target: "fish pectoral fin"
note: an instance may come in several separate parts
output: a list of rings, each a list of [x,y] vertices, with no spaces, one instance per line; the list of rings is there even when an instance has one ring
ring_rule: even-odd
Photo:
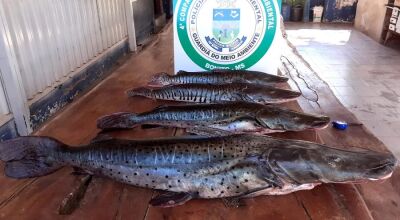
[[[140,126],[142,127],[141,128],[145,130],[150,129],[163,128],[167,128],[165,126],[157,125],[144,124]]]
[[[282,181],[275,177],[264,177],[264,181],[265,180],[269,183],[274,187],[284,188],[282,187],[284,187],[284,183]]]
[[[101,133],[98,133],[96,137],[91,140],[90,143],[96,143],[105,141],[114,139],[111,135],[103,133],[99,132]]]
[[[152,109],[152,111],[157,110],[163,110],[169,107],[169,105],[164,104],[160,104],[162,105],[159,105],[156,107]]]
[[[274,187],[278,187],[280,188],[284,187],[284,184],[280,178],[274,174],[274,172],[269,166],[263,165],[259,167],[261,175],[260,178],[264,179],[268,184]]]
[[[265,128],[271,129],[269,127],[264,121],[257,117],[255,117],[255,121],[260,125]]]
[[[167,192],[162,194],[161,194],[151,199],[149,203],[153,206],[156,207],[162,207],[164,208],[178,206],[178,205],[182,205],[195,197],[193,193],[179,192]]]
[[[212,137],[225,136],[233,134],[227,131],[222,130],[214,128],[208,128],[210,127],[204,128],[197,127],[195,128],[186,128],[186,132],[191,133],[198,135],[209,137]]]
[[[75,175],[92,175],[94,174],[90,172],[83,169],[79,167],[73,167],[73,171],[72,174]]]
[[[253,100],[246,95],[239,92],[236,92],[232,95],[236,96],[237,100],[236,101],[252,102],[254,102]]]
[[[225,207],[230,208],[237,208],[245,206],[245,204],[241,197],[231,197],[227,198],[222,198],[223,204],[224,202]]]

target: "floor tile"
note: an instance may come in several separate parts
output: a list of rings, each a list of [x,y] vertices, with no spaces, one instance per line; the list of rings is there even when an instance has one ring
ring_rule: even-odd
[[[344,86],[348,86],[350,85],[348,81],[348,80],[341,78],[330,78],[332,79],[327,79],[328,83],[330,86],[339,87]]]
[[[333,88],[337,93],[340,96],[352,96],[356,94],[357,94],[355,90],[350,86],[333,86]]]
[[[388,148],[397,158],[400,158],[400,137],[379,137],[379,138]]]
[[[300,24],[291,24],[287,31],[289,40],[296,46],[302,47],[299,51],[302,56],[312,64],[312,66],[324,81],[326,81],[340,101],[362,121],[366,126],[371,131],[378,137],[400,158],[400,50],[386,47],[382,45],[356,30],[350,25],[322,24],[317,25],[310,23],[304,23]]]
[[[368,120],[362,121],[365,126],[377,136],[380,137],[396,137],[397,135],[395,131],[389,126],[389,123],[379,120],[379,118],[375,118],[375,120]]]

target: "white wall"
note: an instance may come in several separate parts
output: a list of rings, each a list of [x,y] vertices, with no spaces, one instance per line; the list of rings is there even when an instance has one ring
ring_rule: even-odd
[[[386,11],[385,3],[386,5],[389,0],[358,0],[357,12],[355,22],[355,27],[359,30],[371,37],[377,41],[379,41],[381,37],[384,22]]]
[[[9,110],[8,103],[6,99],[6,96],[5,91],[3,85],[3,81],[0,77],[0,117],[2,115],[6,115],[10,113]],[[1,70],[0,72],[0,76],[1,76]]]
[[[113,46],[124,41],[129,37],[130,47],[132,51],[136,50],[136,45],[133,20],[132,5],[132,0],[0,0],[0,118],[4,115],[11,112],[20,135],[26,135],[32,132],[30,117],[29,105],[53,90],[58,85],[67,80],[86,64],[96,62],[97,58],[111,50]]]
[[[10,27],[11,39],[16,55],[27,99],[32,99],[71,73],[109,48],[127,37],[127,31],[124,0],[0,0],[4,8],[6,21]]]

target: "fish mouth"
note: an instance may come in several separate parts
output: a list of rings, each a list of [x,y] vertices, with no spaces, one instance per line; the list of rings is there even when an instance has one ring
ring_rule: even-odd
[[[391,177],[395,169],[398,164],[398,161],[393,154],[387,159],[368,169],[367,170],[364,175],[367,179],[374,181],[387,179]]]
[[[358,173],[357,178],[347,182],[350,183],[359,184],[364,183],[370,181],[383,181],[391,177],[394,171],[398,165],[398,161],[396,157],[392,154],[383,154],[375,156],[369,155],[370,159],[358,162],[366,163],[365,166],[360,166]],[[357,165],[356,160],[358,159],[354,159],[354,164]],[[362,158],[361,154],[358,158]],[[343,181],[342,183],[347,183]]]

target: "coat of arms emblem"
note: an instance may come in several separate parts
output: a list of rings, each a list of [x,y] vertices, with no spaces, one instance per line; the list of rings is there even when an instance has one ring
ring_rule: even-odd
[[[233,51],[239,47],[246,41],[247,37],[238,38],[240,32],[240,28],[241,14],[239,8],[215,8],[212,15],[213,17],[212,31],[213,35],[212,37],[208,36],[206,38],[207,43],[213,48],[218,51],[222,52],[224,48],[228,48],[231,53]]]

